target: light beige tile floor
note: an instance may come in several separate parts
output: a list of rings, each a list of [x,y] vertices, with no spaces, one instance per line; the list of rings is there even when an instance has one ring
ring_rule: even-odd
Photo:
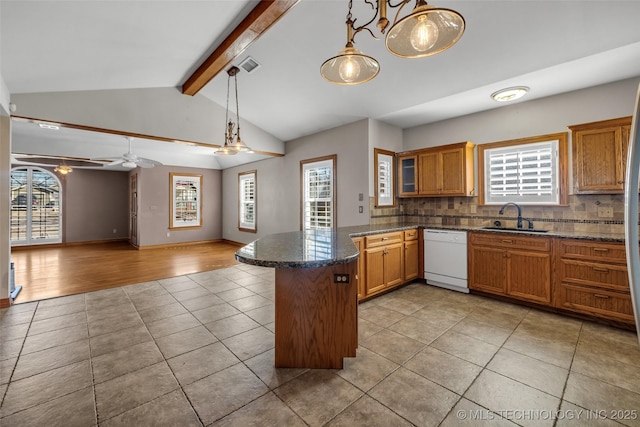
[[[343,370],[274,369],[274,270],[243,265],[224,269],[73,296],[17,305],[0,312],[0,426],[201,426],[305,426],[384,426],[535,425],[546,426],[619,425],[640,426],[640,350],[634,333],[476,296],[463,294],[416,283],[359,305],[359,346],[356,358],[346,359]]]

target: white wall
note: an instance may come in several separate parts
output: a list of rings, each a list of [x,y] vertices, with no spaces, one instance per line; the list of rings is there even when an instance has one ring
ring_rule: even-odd
[[[161,137],[220,145],[223,140],[225,121],[225,109],[202,95],[191,96],[183,95],[177,88],[152,88],[148,89],[131,89],[25,94],[12,94],[12,101],[17,107],[17,115],[33,118],[129,132]],[[258,150],[284,154],[284,143],[268,133],[243,119],[242,124],[243,139],[251,142],[251,147]]]
[[[568,131],[566,126],[632,115],[636,92],[640,78],[634,78],[608,84],[526,102],[522,102],[488,111],[473,114],[404,130],[404,149],[410,150],[459,142],[467,140],[479,144]]]
[[[369,185],[368,175],[369,127],[369,119],[360,121],[286,142],[286,156],[257,162],[223,170],[223,238],[233,241],[247,243],[268,234],[299,230],[300,226],[300,161],[333,154],[337,154],[337,223],[339,227],[346,226],[368,224],[369,218],[367,194]],[[238,227],[238,172],[257,170],[258,199],[257,216],[257,233],[239,232]],[[364,201],[358,201],[359,193],[363,194]],[[363,214],[358,213],[358,206],[363,206]]]
[[[138,177],[138,226],[139,238],[138,243],[139,247],[198,241],[218,240],[222,238],[221,228],[222,224],[221,188],[222,171],[209,169],[160,166],[147,169],[137,169]],[[176,173],[195,174],[202,175],[201,203],[202,227],[169,230],[170,222],[170,172]]]

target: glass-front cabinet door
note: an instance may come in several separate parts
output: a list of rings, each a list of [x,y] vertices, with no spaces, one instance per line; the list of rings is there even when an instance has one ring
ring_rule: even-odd
[[[418,174],[417,167],[417,155],[406,155],[408,156],[398,155],[398,197],[409,196],[413,196],[418,194],[417,178]]]

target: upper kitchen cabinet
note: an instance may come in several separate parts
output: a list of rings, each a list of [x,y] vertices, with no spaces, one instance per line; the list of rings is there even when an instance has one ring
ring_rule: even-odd
[[[418,166],[417,155],[407,153],[405,154],[398,154],[398,163],[397,161],[398,169],[398,197],[417,196],[418,194]]]
[[[399,175],[404,174],[408,175],[407,171],[411,169],[414,179],[412,186],[406,185],[408,181],[401,178],[399,189],[399,197],[436,197],[459,196],[473,196],[473,152],[474,144],[470,142],[462,142],[455,144],[435,147],[398,154]],[[413,169],[406,168],[409,164],[413,165]]]
[[[623,193],[625,174],[627,151],[630,133],[631,117],[622,118],[569,126],[572,133],[573,176],[574,194],[612,194]]]

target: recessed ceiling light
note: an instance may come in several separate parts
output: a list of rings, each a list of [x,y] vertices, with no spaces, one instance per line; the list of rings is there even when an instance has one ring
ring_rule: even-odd
[[[39,123],[39,127],[44,129],[55,130],[59,130],[59,127],[60,126],[47,123]]]
[[[513,87],[502,89],[498,91],[491,94],[491,98],[499,102],[506,102],[515,100],[520,98],[524,96],[529,91],[529,87],[523,86],[519,86],[517,87]]]

